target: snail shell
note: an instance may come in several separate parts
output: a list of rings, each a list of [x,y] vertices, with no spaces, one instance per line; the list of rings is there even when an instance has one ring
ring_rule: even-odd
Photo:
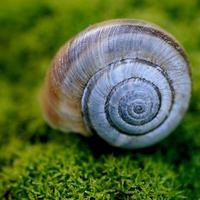
[[[48,73],[46,78],[42,101],[45,119],[54,127],[67,132],[71,131],[80,133],[86,136],[96,133],[111,145],[129,149],[146,147],[156,143],[164,138],[175,129],[182,119],[188,107],[191,94],[191,82],[189,65],[184,51],[178,42],[170,35],[155,25],[145,22],[125,19],[108,21],[91,26],[73,38],[62,47],[56,56]]]

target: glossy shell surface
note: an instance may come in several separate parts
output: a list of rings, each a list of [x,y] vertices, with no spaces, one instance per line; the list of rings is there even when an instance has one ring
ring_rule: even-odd
[[[57,54],[47,75],[43,92],[43,96],[42,100],[44,113],[46,120],[54,127],[67,132],[73,131],[86,135],[97,134],[111,145],[124,148],[141,148],[149,146],[156,143],[164,138],[175,129],[182,119],[188,107],[191,93],[191,82],[189,65],[183,49],[177,41],[170,35],[155,25],[145,22],[133,20],[113,20],[94,25],[79,34],[64,45]]]

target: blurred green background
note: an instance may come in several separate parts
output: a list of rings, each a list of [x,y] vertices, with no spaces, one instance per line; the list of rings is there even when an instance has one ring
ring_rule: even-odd
[[[200,199],[200,0],[165,0],[161,1],[153,0],[54,0],[7,0],[0,3],[0,140],[0,199],[124,199]],[[62,44],[84,28],[94,23],[113,18],[138,18],[156,23],[174,35],[185,48],[191,63],[193,75],[193,94],[190,108],[183,122],[172,135],[154,147],[139,151],[124,151],[110,147],[103,142],[94,137],[86,139],[74,134],[64,134],[48,127],[42,117],[38,101],[38,97],[45,74],[53,56]]]

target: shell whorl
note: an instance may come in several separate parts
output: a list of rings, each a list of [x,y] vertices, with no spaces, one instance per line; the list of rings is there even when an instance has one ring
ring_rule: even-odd
[[[58,53],[53,61],[53,65],[47,76],[43,97],[43,106],[45,117],[50,124],[64,131],[70,131],[82,133],[84,135],[89,135],[95,132],[112,145],[125,148],[140,148],[152,145],[164,138],[175,129],[183,117],[188,107],[190,98],[191,88],[191,82],[189,65],[183,49],[174,38],[157,26],[144,22],[132,20],[111,20],[113,21],[104,22],[90,27],[65,44]]]

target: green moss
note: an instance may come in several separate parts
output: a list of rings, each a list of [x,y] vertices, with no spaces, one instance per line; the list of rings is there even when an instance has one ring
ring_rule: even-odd
[[[200,133],[199,129],[200,123],[200,29],[200,5],[198,1],[177,0],[173,1],[121,0],[116,1],[112,0],[101,0],[87,1],[78,0],[68,1],[32,0],[28,2],[24,0],[9,0],[1,2],[0,15],[0,24],[1,28],[0,35],[0,125],[0,199],[110,199],[200,199]],[[193,95],[190,108],[183,122],[172,135],[154,147],[138,151],[126,151],[112,148],[96,137],[86,138],[73,134],[66,134],[53,130],[45,124],[42,118],[38,101],[38,97],[45,73],[53,56],[57,50],[65,41],[85,27],[93,23],[107,19],[124,17],[133,18],[141,18],[158,24],[176,36],[186,49],[191,63],[193,74]]]

